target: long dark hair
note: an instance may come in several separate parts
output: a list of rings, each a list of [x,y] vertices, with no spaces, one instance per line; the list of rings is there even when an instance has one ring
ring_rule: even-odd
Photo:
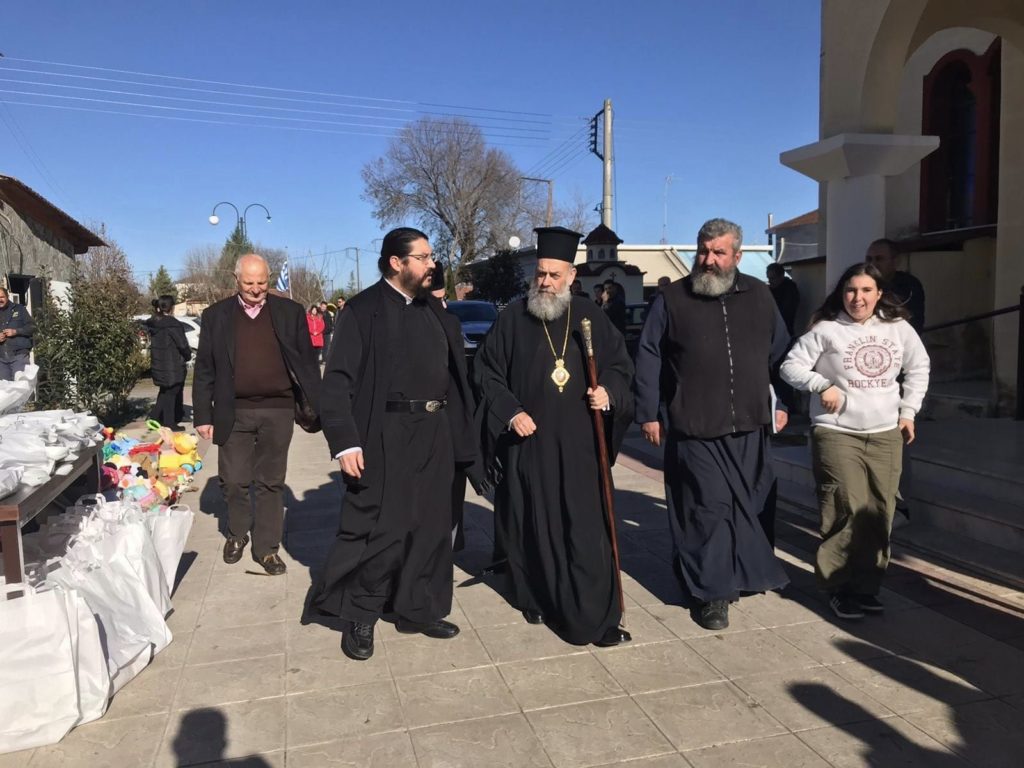
[[[378,264],[378,268],[381,274],[385,276],[391,275],[390,256],[397,256],[404,259],[409,256],[412,243],[420,239],[429,240],[428,236],[423,232],[417,229],[409,227],[399,227],[388,232],[383,239]]]
[[[848,268],[839,279],[835,287],[822,304],[812,315],[809,325],[810,328],[822,320],[835,320],[845,310],[843,298],[847,284],[853,277],[865,275],[873,279],[882,294],[874,310],[874,315],[886,322],[909,318],[909,313],[885,287],[881,274],[875,266],[863,263],[857,263]]]

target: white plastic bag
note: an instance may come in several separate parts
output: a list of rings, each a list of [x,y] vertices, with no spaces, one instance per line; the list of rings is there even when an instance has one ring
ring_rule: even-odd
[[[147,516],[146,523],[151,535],[156,552],[169,589],[173,592],[177,570],[195,515],[187,505],[174,505],[169,507],[161,507]]]
[[[68,594],[60,589],[36,593],[21,583],[3,586],[2,594],[24,589],[24,596],[0,601],[0,753],[32,748],[58,742],[78,722],[79,716],[74,650],[69,621]]]
[[[106,711],[111,694],[111,678],[101,640],[98,622],[84,598],[76,590],[68,593],[68,617],[70,626],[78,692],[79,718],[75,725],[79,725],[99,719]]]
[[[151,661],[153,653],[164,649],[173,637],[159,608],[155,605],[144,584],[130,564],[123,557],[115,556],[101,563],[87,564],[87,550],[77,546],[71,550],[61,566],[49,575],[50,581],[79,591],[98,620],[112,682],[112,689],[115,693]]]

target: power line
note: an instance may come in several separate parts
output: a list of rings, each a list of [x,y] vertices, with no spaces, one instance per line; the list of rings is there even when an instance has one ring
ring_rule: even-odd
[[[0,98],[0,105],[3,109],[0,113],[0,117],[8,128],[14,138],[30,162],[39,174],[42,180],[60,197],[65,199],[69,196],[50,171],[41,157],[35,151],[28,137],[21,128],[13,112],[9,108],[4,100]]]
[[[499,121],[505,123],[525,123],[550,127],[550,121],[521,118],[499,117],[492,117],[485,115],[467,115],[450,112],[438,112],[407,107],[397,107],[359,104],[253,93],[239,93],[234,91],[144,82],[113,78],[4,66],[5,71],[98,82],[138,86],[144,88],[175,90],[196,93],[204,93],[216,95],[240,96],[245,98],[339,107],[371,111],[380,111],[437,116],[468,117],[478,120]],[[84,90],[93,90],[85,86],[66,85],[57,83],[34,83],[30,83],[52,87],[77,88]],[[152,98],[175,98],[170,96],[146,95]],[[387,118],[382,116],[380,119],[402,120],[407,118]],[[32,82],[30,81],[12,81],[16,82]]]
[[[97,93],[131,96],[147,99],[160,99],[212,105],[243,108],[257,110],[270,110],[326,116],[342,117],[363,120],[369,119],[395,121],[405,123],[406,118],[379,116],[369,116],[320,110],[309,110],[287,107],[278,107],[266,105],[255,105],[206,99],[158,95],[110,89],[22,80],[0,77],[0,82],[7,82],[51,88],[60,88]],[[515,126],[502,126],[500,130],[517,131],[527,133],[545,133],[547,129],[523,128]],[[86,98],[84,97],[63,97],[59,94],[34,94],[41,96],[57,98]],[[440,124],[452,126],[458,125],[452,121],[434,121]],[[392,126],[369,125],[365,127],[393,128]],[[138,105],[142,106],[164,106],[162,105]]]
[[[463,110],[525,115],[531,117],[551,117],[547,114],[461,105],[448,105],[382,97],[374,97],[309,90],[259,85],[216,80],[150,73],[112,68],[14,57],[6,57],[5,61],[13,61],[46,66],[53,66],[163,79],[167,80],[263,90],[278,93],[287,93],[350,99],[389,104],[402,104]]]
[[[327,129],[288,125],[272,125],[244,122],[158,114],[150,114],[58,104],[49,104],[6,99],[7,104],[71,111],[139,117],[151,119],[251,128],[297,131],[323,134],[360,136],[376,138],[394,138],[394,134]],[[490,146],[517,147],[533,147],[533,144],[523,144],[489,141]],[[398,130],[396,127],[389,130]]]
[[[561,144],[532,166],[526,175],[544,176],[548,174],[545,169],[555,164],[563,157],[575,149],[574,144],[578,139],[582,138],[586,130],[586,125],[582,129],[568,138]]]
[[[293,123],[310,123],[322,125],[361,128],[373,130],[390,131],[398,131],[401,127],[393,126],[326,120],[245,113],[133,102],[127,101],[25,91],[7,88],[0,88],[0,92],[37,98],[79,101],[97,104],[176,112],[279,121]],[[467,125],[465,129],[455,125],[450,129],[456,134],[473,130],[479,130],[481,134],[488,138],[516,139],[522,141],[537,141],[541,137],[524,136],[494,133],[490,133],[476,126]],[[8,102],[32,106],[57,106],[30,102]],[[122,114],[141,116],[152,116],[143,114],[118,112]],[[386,133],[372,133],[366,135],[386,136]],[[530,144],[522,144],[521,146],[533,146]]]

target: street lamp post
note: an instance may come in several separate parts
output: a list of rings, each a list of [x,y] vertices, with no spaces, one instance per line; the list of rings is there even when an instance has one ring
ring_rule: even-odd
[[[217,208],[223,205],[228,205],[233,209],[236,215],[236,227],[240,228],[243,239],[247,239],[246,220],[246,216],[250,208],[255,207],[263,208],[262,209],[266,215],[266,220],[271,222],[271,216],[268,209],[262,203],[252,203],[246,206],[240,214],[239,209],[233,203],[226,201],[221,201],[215,205],[208,219],[211,225],[217,225],[220,220],[216,214]]]

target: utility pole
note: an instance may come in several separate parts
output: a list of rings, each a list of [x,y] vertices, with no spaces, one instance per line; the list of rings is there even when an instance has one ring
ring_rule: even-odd
[[[530,177],[519,177],[523,180],[548,184],[548,192],[546,214],[546,226],[551,228],[553,220],[553,180],[549,179]]]
[[[606,227],[612,228],[613,194],[613,180],[612,176],[613,170],[612,116],[612,103],[610,99],[605,99],[603,108],[604,120],[603,179],[602,222]]]
[[[603,161],[603,192],[602,203],[600,208],[602,224],[611,229],[612,226],[613,168],[612,117],[612,107],[610,99],[606,99],[602,110],[595,114],[591,121],[590,128],[590,151]],[[600,117],[603,121],[603,151],[599,151],[597,147],[597,122]]]
[[[674,178],[674,174],[670,174],[665,177],[663,200],[663,205],[664,209],[663,218],[663,226],[661,244],[668,244],[667,233],[668,205],[668,200],[669,188]]]

